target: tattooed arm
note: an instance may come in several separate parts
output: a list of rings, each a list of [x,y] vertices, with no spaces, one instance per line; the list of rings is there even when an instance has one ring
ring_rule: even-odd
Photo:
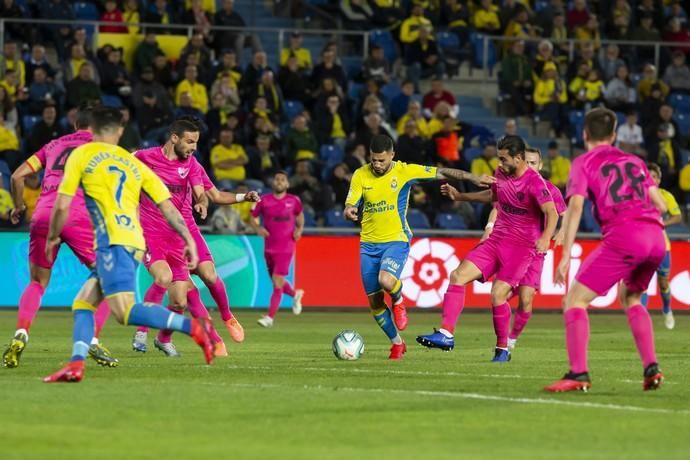
[[[497,181],[493,176],[484,175],[478,176],[466,171],[457,169],[441,167],[437,169],[437,179],[450,179],[460,181],[469,181],[480,187],[488,187]]]

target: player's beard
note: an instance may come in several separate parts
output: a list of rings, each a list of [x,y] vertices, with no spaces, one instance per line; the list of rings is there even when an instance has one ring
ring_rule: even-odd
[[[273,189],[274,193],[279,194],[285,193],[287,191],[288,187],[286,186],[280,186],[278,187],[274,186]]]
[[[182,147],[178,144],[173,144],[173,150],[178,159],[183,160],[189,157],[191,154],[184,151]]]

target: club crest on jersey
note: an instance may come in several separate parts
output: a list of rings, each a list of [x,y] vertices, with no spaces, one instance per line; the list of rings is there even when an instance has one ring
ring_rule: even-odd
[[[190,169],[188,168],[186,168],[178,167],[178,172],[180,176],[180,177],[184,179],[188,174]]]
[[[525,196],[524,192],[517,192],[517,199],[520,201],[524,201]]]
[[[398,186],[397,179],[396,177],[393,177],[391,181],[391,188],[392,190],[396,190]]]

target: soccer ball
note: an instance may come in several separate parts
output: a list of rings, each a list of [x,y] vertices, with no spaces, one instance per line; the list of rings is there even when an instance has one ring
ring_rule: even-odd
[[[360,358],[364,351],[364,341],[360,334],[352,330],[344,330],[334,337],[332,344],[332,349],[334,354],[338,359],[345,360],[356,360]]]

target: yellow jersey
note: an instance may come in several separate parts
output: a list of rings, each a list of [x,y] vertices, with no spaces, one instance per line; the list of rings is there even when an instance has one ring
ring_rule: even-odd
[[[94,227],[96,249],[116,245],[126,246],[144,251],[146,247],[138,215],[139,202],[142,189],[157,204],[171,198],[168,189],[154,173],[138,159],[119,146],[100,142],[90,142],[80,146],[73,151],[66,162],[63,179],[58,190],[60,194],[74,196],[81,185],[84,192],[86,204]]]
[[[346,201],[346,205],[358,207],[363,204],[363,212],[361,222],[361,242],[370,243],[409,242],[412,236],[406,217],[411,186],[418,181],[437,179],[437,167],[425,166],[394,161],[388,172],[381,176],[376,175],[368,164],[357,169],[353,175]]]
[[[664,189],[659,188],[659,191],[664,202],[667,208],[667,213],[671,216],[676,216],[681,214],[680,208],[675,198],[671,193]],[[670,240],[668,236],[665,230],[664,234],[666,242],[666,250],[670,252],[671,246]]]
[[[229,180],[242,181],[246,179],[246,170],[244,165],[236,165],[229,168],[220,168],[219,163],[228,160],[237,160],[243,158],[248,158],[244,148],[239,144],[233,144],[229,147],[225,147],[221,143],[212,148],[210,155],[210,161],[216,180]]]

